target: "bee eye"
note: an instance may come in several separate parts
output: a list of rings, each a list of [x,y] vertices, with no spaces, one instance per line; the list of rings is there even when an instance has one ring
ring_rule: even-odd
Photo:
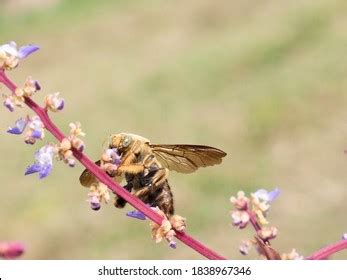
[[[128,136],[126,136],[123,141],[122,146],[125,147],[129,146],[129,145],[131,141],[130,137]]]

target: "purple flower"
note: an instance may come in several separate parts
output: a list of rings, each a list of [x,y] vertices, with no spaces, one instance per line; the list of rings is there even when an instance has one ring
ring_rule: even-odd
[[[177,243],[173,240],[169,242],[169,246],[173,249],[176,249],[177,247]]]
[[[34,173],[39,173],[39,177],[40,179],[44,178],[49,175],[52,169],[53,163],[53,157],[55,153],[55,148],[51,145],[47,145],[42,147],[39,151],[35,153],[35,163],[27,168],[25,174],[26,175],[28,175]]]
[[[264,189],[260,189],[256,191],[253,195],[258,198],[258,199],[267,203],[270,203],[276,199],[280,193],[280,190],[277,188],[275,188],[275,189],[269,192],[268,191]]]
[[[36,91],[37,91],[41,90],[41,86],[39,82],[36,80],[35,79],[34,84]]]
[[[7,97],[4,102],[3,105],[11,112],[15,111],[14,110],[14,104],[12,100],[10,99],[12,98]]]
[[[14,127],[9,127],[7,131],[8,133],[18,135],[22,134],[28,122],[27,117],[26,119],[20,118],[21,119],[17,120]]]
[[[56,106],[57,110],[62,110],[64,107],[64,99],[61,99],[57,101]]]
[[[239,247],[239,252],[243,255],[248,255],[250,248],[251,250],[252,243],[248,240],[246,241],[242,241],[241,245]]]
[[[107,149],[105,153],[106,153],[107,156],[111,159],[111,163],[116,165],[118,166],[121,162],[120,155],[118,154],[118,150],[114,148],[112,149]]]
[[[41,120],[38,116],[33,116],[35,117],[32,117],[29,125],[30,129],[32,129],[34,131],[42,131],[44,127],[44,125]]]
[[[19,48],[18,54],[18,58],[25,58],[34,52],[35,52],[40,49],[39,48],[39,47],[35,45],[29,44],[30,45],[26,45]]]
[[[142,220],[146,220],[146,216],[141,212],[137,210],[132,210],[134,211],[130,211],[125,214],[129,217],[130,217]]]
[[[54,93],[56,94],[51,94],[47,96],[46,95],[45,102],[45,107],[53,112],[61,111],[64,107],[65,103],[63,98],[59,98],[59,93]]]
[[[33,132],[32,130],[31,136],[36,139],[41,139],[42,135],[42,131],[40,130],[34,130]]]
[[[33,144],[35,143],[37,139],[43,139],[44,137],[44,125],[38,116],[35,116],[31,118],[28,125],[28,129],[26,133],[25,142],[28,144]]]
[[[95,196],[92,196],[89,200],[91,209],[95,211],[97,211],[101,208],[101,204],[99,199]]]
[[[233,224],[233,225],[238,227],[241,229],[246,227],[250,219],[250,217],[247,211],[239,210],[235,210],[231,212],[231,216]]]
[[[31,44],[20,47],[18,51],[17,44],[13,41],[9,43],[1,46],[0,47],[0,51],[2,51],[11,56],[21,59],[25,58],[34,52],[40,49],[39,48],[39,47],[35,45],[31,45]]]

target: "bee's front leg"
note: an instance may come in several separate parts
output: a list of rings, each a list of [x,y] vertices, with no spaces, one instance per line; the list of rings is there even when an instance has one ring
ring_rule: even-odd
[[[119,166],[118,167],[116,172],[117,176],[121,176],[123,174],[138,174],[143,172],[144,170],[145,169],[143,164],[131,164],[125,165],[127,164],[122,164]]]

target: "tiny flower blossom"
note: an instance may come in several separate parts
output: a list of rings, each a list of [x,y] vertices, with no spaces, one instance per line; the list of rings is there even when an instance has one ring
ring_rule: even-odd
[[[44,130],[44,125],[40,118],[38,116],[34,116],[29,120],[28,129],[25,136],[25,142],[28,144],[33,144],[39,139],[43,139],[45,135]]]
[[[84,142],[79,138],[73,138],[71,141],[71,145],[76,149],[81,152],[84,150],[85,146]]]
[[[264,227],[260,230],[258,232],[258,236],[264,241],[266,241],[275,238],[277,236],[278,230],[276,227],[272,226],[270,227]]]
[[[97,198],[99,197],[93,196],[88,200],[90,202],[90,206],[92,210],[97,211],[101,208],[101,204],[99,199]]]
[[[133,210],[128,212],[125,214],[129,217],[130,217],[142,220],[146,220],[146,216],[140,211],[136,210]]]
[[[174,215],[170,218],[170,222],[172,226],[172,227],[178,231],[184,231],[186,228],[186,218],[184,218],[178,215]]]
[[[101,158],[101,163],[100,167],[104,170],[111,176],[115,176],[119,165],[120,165],[121,161],[120,156],[118,153],[117,149],[106,149]]]
[[[85,136],[85,134],[82,130],[81,128],[81,124],[78,122],[74,122],[76,123],[70,123],[69,125],[71,130],[70,131],[70,135],[75,137],[84,136]]]
[[[38,173],[40,179],[44,178],[49,175],[52,169],[53,163],[53,157],[56,152],[56,148],[54,146],[50,145],[44,145],[39,151],[35,153],[35,163],[27,168],[25,174],[26,175],[28,175],[34,173]]]
[[[152,225],[152,236],[156,243],[158,243],[162,241],[162,239],[166,237],[166,236],[172,228],[170,222],[166,219],[164,219],[161,224],[162,225],[158,225],[155,223],[151,223]]]
[[[4,100],[3,105],[11,112],[15,111],[14,110],[14,105],[15,107],[14,101],[12,96],[5,96],[5,102]]]
[[[24,118],[21,118],[17,120],[14,127],[9,127],[7,131],[8,133],[18,135],[22,134],[26,126],[27,126],[28,120],[27,118],[23,119]]]
[[[176,234],[175,232],[172,228],[172,226],[170,222],[167,218],[164,212],[159,209],[158,207],[152,207],[153,210],[163,217],[163,219],[161,225],[159,225],[151,221],[150,224],[152,233],[152,237],[155,241],[157,243],[161,242],[164,237],[168,242],[170,247],[174,249],[176,248],[176,242],[174,241],[174,237]]]
[[[13,242],[9,243],[0,243],[0,257],[7,259],[13,259],[18,257],[22,255],[25,249],[24,245],[18,242]]]
[[[106,150],[102,156],[102,160],[106,162],[109,162],[113,164],[119,165],[121,162],[121,158],[119,154],[117,149],[113,148],[114,149],[106,149]]]
[[[73,157],[73,154],[71,150],[71,142],[69,139],[65,138],[64,138],[61,143],[57,146],[58,151],[57,155],[57,159],[60,160],[65,161],[63,162],[67,164],[71,167],[74,167],[75,165],[75,161]]]
[[[68,139],[71,143],[72,147],[76,149],[81,152],[84,150],[85,146],[84,142],[79,138],[77,137],[81,136],[85,136],[85,134],[82,130],[81,128],[81,124],[78,122],[74,123],[71,123],[69,124],[70,128],[70,135],[68,138]]]
[[[5,93],[3,96],[5,99],[3,103],[4,106],[11,112],[15,111],[14,110],[15,105],[16,106],[21,108],[24,107],[24,102],[25,100],[23,94],[22,96],[22,92],[16,90],[14,94],[6,95]]]
[[[48,109],[53,112],[57,112],[63,109],[64,107],[64,100],[63,98],[59,98],[59,94],[61,93],[54,93],[56,94],[51,94],[45,97],[45,102],[44,100],[45,106],[45,108]]]
[[[247,211],[236,210],[231,212],[231,216],[233,223],[233,225],[238,227],[241,229],[246,227],[250,219],[250,217]]]
[[[172,249],[176,249],[177,247],[177,243],[173,240],[172,239],[169,243],[169,245]]]
[[[260,189],[256,191],[256,192],[252,194],[259,199],[261,201],[263,201],[267,203],[271,203],[273,201],[279,196],[280,192],[281,191],[277,188],[275,188],[275,189],[269,192],[268,191],[264,189]]]
[[[27,45],[23,46],[18,49],[16,44],[15,42],[11,42],[7,44],[5,44],[0,46],[0,68],[5,68],[3,69],[9,70],[14,69],[18,64],[20,59],[26,58],[28,56],[39,49],[39,47],[34,45]]]
[[[347,233],[344,233],[342,236],[343,241],[344,240],[347,240]]]
[[[269,192],[263,189],[260,189],[256,191],[257,192],[251,194],[252,199],[251,202],[252,206],[252,210],[256,215],[260,224],[264,225],[268,224],[266,217],[271,206],[270,203],[278,196],[280,192],[278,188],[277,188],[270,192]]]
[[[247,211],[249,207],[249,198],[244,195],[246,194],[242,191],[238,191],[236,198],[235,196],[230,197],[230,202],[232,203],[236,210],[231,211],[231,216],[233,225],[238,227],[241,229],[247,226],[248,223],[250,219],[250,217]]]
[[[12,112],[14,111],[14,106],[20,107],[24,107],[25,97],[30,97],[36,92],[41,89],[40,85],[39,85],[38,81],[34,80],[30,77],[28,77],[23,87],[20,87],[16,88],[15,92],[9,95],[2,95],[5,99],[3,104],[6,107]]]
[[[245,240],[247,241],[242,241],[241,245],[239,247],[239,252],[243,255],[247,255],[249,254],[249,250],[250,250],[253,244],[250,240]]]
[[[32,97],[34,93],[35,93],[41,89],[41,87],[38,81],[34,80],[30,77],[28,77],[25,82],[23,87],[21,88],[17,88],[15,92],[15,95],[22,98],[23,103],[24,101],[24,97]]]
[[[101,202],[103,202],[108,203],[110,200],[110,194],[108,189],[107,186],[101,183],[96,183],[98,184],[93,184],[90,186],[90,190],[88,194],[89,199],[87,200],[90,204],[91,209],[94,210],[99,210],[101,207]]]
[[[281,259],[284,260],[302,260],[304,258],[301,254],[300,256],[294,247],[290,253],[286,253],[282,254]]]
[[[166,235],[165,237],[169,244],[169,247],[173,249],[176,249],[177,248],[177,244],[174,239],[175,235],[176,235],[175,231],[171,229]]]
[[[241,210],[247,210],[248,208],[249,200],[250,199],[246,197],[244,192],[243,191],[239,191],[237,194],[237,197],[232,196],[230,199],[230,202],[234,205],[236,209]]]

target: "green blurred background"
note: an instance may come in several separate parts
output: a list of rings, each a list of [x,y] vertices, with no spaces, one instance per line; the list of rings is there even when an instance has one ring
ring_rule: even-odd
[[[188,218],[188,232],[229,259],[259,258],[254,252],[245,258],[237,251],[241,240],[253,237],[252,229],[238,230],[231,226],[229,197],[241,189],[250,193],[261,187],[281,187],[282,194],[273,205],[269,219],[280,231],[272,245],[281,252],[288,252],[294,247],[305,256],[322,246],[341,238],[342,233],[347,231],[346,207],[347,187],[347,158],[343,151],[347,146],[347,33],[346,0],[291,1],[277,0],[259,1],[241,0],[189,1],[129,0],[107,1],[78,0],[70,1],[48,0],[0,0],[0,43],[15,40],[18,44],[35,43],[43,48],[9,75],[20,85],[29,74],[40,81],[44,89],[34,99],[41,102],[45,94],[60,91],[66,100],[66,109],[52,118],[66,133],[70,121],[80,121],[86,133],[87,155],[96,160],[100,154],[103,142],[109,134],[125,131],[143,135],[155,143],[185,143],[213,145],[229,153],[221,166],[201,170],[191,175],[172,173],[170,179],[176,200],[177,212]],[[79,186],[78,177],[83,168],[79,165],[71,170],[61,163],[56,163],[52,175],[41,181],[35,176],[23,177],[25,167],[33,162],[33,153],[42,145],[25,146],[21,138],[3,133],[1,137],[1,153],[0,240],[21,240],[27,244],[26,259],[201,259],[199,255],[180,243],[176,250],[169,249],[166,243],[156,244],[150,239],[149,223],[127,218],[125,214],[131,207],[119,211],[109,204],[97,212],[91,211],[86,200],[87,190]],[[22,109],[10,114],[3,108],[0,120],[0,126],[3,131],[24,113]],[[346,259],[347,253],[340,253],[333,258]]]

